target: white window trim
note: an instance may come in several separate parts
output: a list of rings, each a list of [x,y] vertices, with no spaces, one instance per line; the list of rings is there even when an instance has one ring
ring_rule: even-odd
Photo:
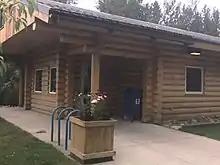
[[[185,94],[203,94],[204,92],[204,69],[202,67],[196,66],[185,66]],[[201,92],[193,92],[187,91],[187,77],[186,79],[187,75],[187,68],[191,68],[200,69],[201,71],[201,75],[202,73],[201,78]]]
[[[57,71],[57,67],[50,67],[50,69],[49,73],[50,71],[49,76],[50,74],[49,79],[49,94],[56,94],[58,92],[50,92],[51,90],[51,70],[55,68]],[[57,82],[57,77],[56,80]]]
[[[34,84],[34,92],[37,93],[42,93],[42,89],[41,91],[37,91],[36,88],[36,74],[37,76],[36,72],[38,71],[42,71],[42,77],[43,75],[43,69],[35,69],[35,73]],[[42,85],[42,84],[41,83],[41,85]]]

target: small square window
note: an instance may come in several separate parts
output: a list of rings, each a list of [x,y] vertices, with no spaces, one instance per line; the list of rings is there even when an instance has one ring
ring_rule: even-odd
[[[185,83],[186,93],[203,93],[203,68],[197,67],[186,67],[185,80],[186,78]]]
[[[35,73],[35,91],[37,92],[41,92],[42,90],[42,70],[36,70]]]
[[[49,92],[52,93],[56,93],[56,68],[51,68],[50,71],[50,80],[49,84],[50,82],[49,87]]]

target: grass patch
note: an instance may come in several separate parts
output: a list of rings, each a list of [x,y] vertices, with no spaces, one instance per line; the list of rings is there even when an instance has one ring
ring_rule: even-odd
[[[11,124],[0,118],[0,165],[76,165],[76,163],[69,159],[51,145],[40,141],[32,136]]]
[[[188,127],[184,127],[180,130],[182,131],[198,135],[207,137],[212,139],[219,140],[220,142],[220,124],[210,124],[212,125],[208,125],[194,126]]]

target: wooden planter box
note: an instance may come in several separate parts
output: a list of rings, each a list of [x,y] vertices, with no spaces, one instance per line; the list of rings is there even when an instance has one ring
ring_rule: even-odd
[[[85,164],[96,163],[100,162],[113,160],[113,155],[114,157],[116,153],[113,149],[114,145],[114,125],[116,122],[115,120],[101,121],[83,121],[77,118],[73,117],[70,118],[71,124],[71,146],[70,148],[71,156],[78,160],[80,163]]]

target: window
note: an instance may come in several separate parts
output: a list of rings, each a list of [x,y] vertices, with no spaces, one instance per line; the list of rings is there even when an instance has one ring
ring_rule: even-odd
[[[56,68],[51,68],[50,71],[50,77],[49,92],[52,93],[56,93]]]
[[[203,68],[197,67],[186,67],[185,80],[185,89],[186,93],[203,93]]]
[[[41,92],[42,90],[42,70],[36,70],[35,73],[35,91],[37,92]]]

